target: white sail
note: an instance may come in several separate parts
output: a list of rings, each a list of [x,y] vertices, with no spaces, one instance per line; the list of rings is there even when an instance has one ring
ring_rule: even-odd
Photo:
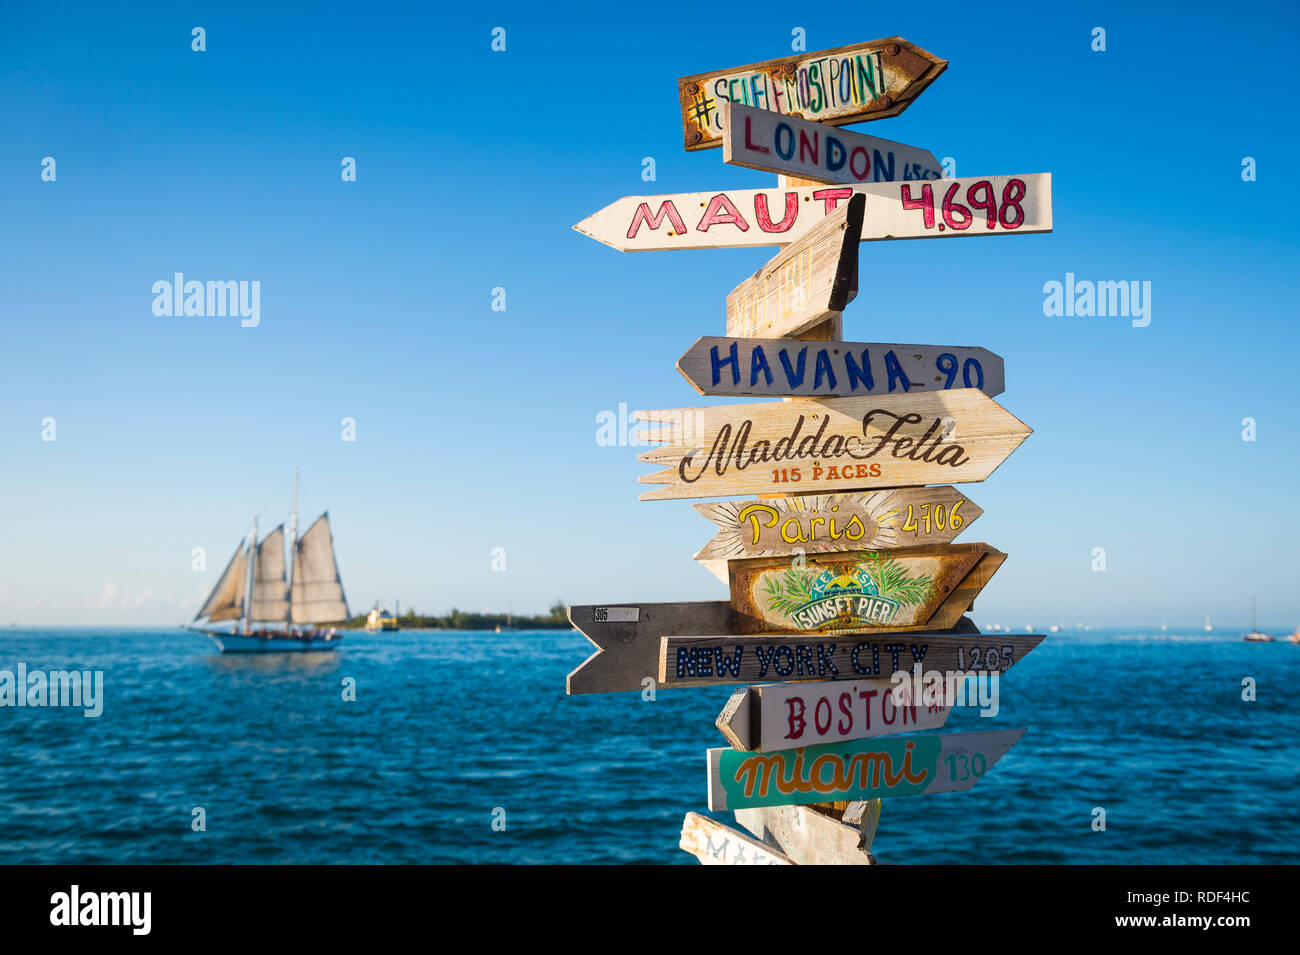
[[[288,619],[289,605],[285,574],[284,530],[282,524],[267,535],[258,546],[253,597],[250,619],[254,621],[283,622]]]
[[[346,620],[350,617],[337,568],[327,511],[316,520],[298,542],[292,586],[291,603],[291,621],[296,624],[320,624]]]
[[[237,618],[242,615],[246,584],[248,553],[245,543],[241,542],[206,602],[196,616],[195,620],[207,617],[211,623]]]

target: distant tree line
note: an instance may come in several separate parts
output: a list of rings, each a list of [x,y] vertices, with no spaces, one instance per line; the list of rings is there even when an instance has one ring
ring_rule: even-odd
[[[484,630],[493,630],[497,627],[525,630],[542,629],[568,629],[572,626],[567,619],[565,603],[560,601],[551,607],[549,613],[544,616],[512,615],[514,614],[465,612],[452,608],[448,614],[442,616],[422,615],[411,609],[397,617],[399,628],[406,629]],[[350,629],[365,628],[369,611],[350,619],[344,626]]]

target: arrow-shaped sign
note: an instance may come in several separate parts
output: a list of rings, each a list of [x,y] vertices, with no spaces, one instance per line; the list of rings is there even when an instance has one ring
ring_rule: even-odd
[[[795,242],[791,243],[749,278],[738,285],[726,298],[726,330],[729,335],[786,337],[796,335],[840,314],[857,293],[859,250],[866,196],[853,195]]]
[[[677,362],[677,369],[700,394],[714,396],[829,397],[940,391],[965,387],[978,389],[993,398],[1004,391],[1004,361],[984,348],[805,340],[783,338],[700,337]]]
[[[873,550],[950,542],[984,512],[953,486],[937,487],[915,487],[821,496],[711,502],[693,504],[697,511],[717,525],[718,533],[694,558],[703,561]]]
[[[736,821],[766,843],[776,846],[797,865],[870,865],[876,862],[869,850],[869,840],[863,831],[809,806],[782,806],[740,809],[735,812]],[[870,805],[879,808],[879,800],[871,800]],[[869,833],[874,837],[874,826]]]
[[[715,724],[733,748],[740,751],[772,751],[808,745],[877,737],[900,732],[935,730],[943,726],[952,707],[912,700],[911,683],[904,683],[898,693],[888,679],[870,679],[853,681],[801,682],[743,687],[735,691],[719,715]]]
[[[670,687],[733,685],[789,680],[848,680],[893,676],[899,669],[910,675],[918,663],[926,672],[957,673],[1003,672],[1042,641],[1042,634],[980,634],[965,617],[961,624],[972,632],[912,632],[871,635],[815,634],[788,634],[745,636],[666,636],[661,639],[659,686]]]
[[[829,184],[942,179],[941,163],[929,151],[855,132],[830,128],[825,125],[736,103],[722,102],[721,123],[723,130],[723,158],[725,163]]]
[[[972,788],[1010,747],[1023,736],[1025,729],[885,738],[819,745],[773,752],[747,753],[725,748],[707,750],[709,807],[713,811],[763,806],[797,805],[836,800],[915,795],[962,791]]]
[[[717,112],[724,101],[739,102],[783,114],[794,114],[834,126],[898,115],[945,69],[948,63],[898,36],[862,43],[687,76],[678,80],[685,149],[689,151],[714,147],[721,143],[722,126]]]
[[[864,828],[849,824],[809,806],[761,807],[735,810],[736,821],[765,843],[774,845],[797,865],[868,865],[876,863],[869,851],[879,810],[879,799],[855,805],[870,807],[877,814],[867,820]]]
[[[973,672],[1003,672],[1042,641],[1042,635],[981,635],[969,618],[962,617],[951,630],[884,632],[870,635],[814,634],[736,635],[737,616],[726,601],[570,606],[568,619],[599,649],[567,677],[567,694],[634,691],[663,687],[710,686],[790,680],[849,680],[890,676],[900,668],[910,673],[915,662],[929,670]]]
[[[795,864],[778,850],[744,834],[697,813],[690,812],[685,815],[678,847],[697,857],[702,864],[741,865],[787,865]]]
[[[569,695],[604,692],[637,691],[656,685],[662,636],[676,634],[729,634],[736,630],[735,614],[727,601],[696,602],[577,605],[567,608],[570,621],[598,650],[567,676],[566,691]]]
[[[638,459],[668,467],[640,478],[641,483],[668,485],[642,494],[642,501],[761,494],[804,494],[857,489],[984,481],[1032,431],[977,388],[963,388],[939,392],[751,404],[637,412],[637,419],[663,425],[660,429],[638,432],[637,437],[666,444],[641,454]]]
[[[1052,231],[1051,173],[919,181],[704,192],[621,198],[574,225],[575,230],[621,251],[669,250],[782,245],[797,241],[854,193],[866,195],[862,241],[942,237],[1006,235]]]
[[[842,633],[939,629],[955,626],[1007,556],[984,543],[912,546],[884,552],[813,554],[794,561],[787,557],[733,560],[728,563],[731,606],[737,611],[737,625],[740,633],[771,633],[780,631]]]

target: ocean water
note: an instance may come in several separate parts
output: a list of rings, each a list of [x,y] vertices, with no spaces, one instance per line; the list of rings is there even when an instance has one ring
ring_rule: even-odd
[[[676,844],[684,812],[706,810],[704,749],[724,744],[713,723],[731,688],[664,690],[650,703],[634,693],[565,697],[564,678],[592,649],[574,632],[350,632],[338,653],[260,657],[219,655],[208,639],[177,630],[0,630],[0,670],[93,669],[105,673],[103,713],[93,720],[73,709],[0,707],[0,863],[694,863]],[[1051,635],[1001,679],[1001,713],[989,720],[973,709],[955,710],[944,731],[1027,728],[1025,737],[970,792],[886,800],[873,849],[880,859],[900,863],[1300,863],[1300,709],[1295,704],[1300,648],[1287,643],[1247,644],[1235,636],[1097,632]],[[1091,829],[1095,806],[1106,809],[1106,832]],[[1242,701],[1242,680],[1255,680],[1257,701]],[[192,831],[195,807],[205,811],[206,831]],[[345,679],[355,680],[355,702],[342,700]]]

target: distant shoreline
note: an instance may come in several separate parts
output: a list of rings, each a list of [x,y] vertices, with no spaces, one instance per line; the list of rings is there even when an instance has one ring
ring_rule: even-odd
[[[566,607],[561,603],[552,607],[547,616],[521,616],[505,613],[466,613],[453,608],[448,615],[428,616],[411,612],[395,618],[399,629],[444,630],[493,630],[499,627],[503,630],[526,630],[571,629],[572,625],[568,620]],[[356,616],[345,623],[336,625],[340,629],[356,630],[365,628],[368,618],[367,614]]]

